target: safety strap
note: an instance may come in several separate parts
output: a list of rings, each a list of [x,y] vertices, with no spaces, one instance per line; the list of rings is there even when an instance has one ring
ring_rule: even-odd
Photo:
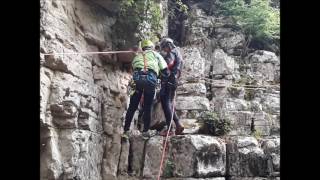
[[[141,54],[143,55],[144,63],[144,73],[148,72],[147,71],[147,63],[145,55],[145,53]]]
[[[147,61],[145,55],[147,54],[143,53],[142,53],[144,61],[144,73],[146,73],[147,69]],[[159,63],[159,58],[157,57],[153,51],[151,51],[154,56],[157,60]],[[150,52],[150,51],[149,50],[149,52]]]

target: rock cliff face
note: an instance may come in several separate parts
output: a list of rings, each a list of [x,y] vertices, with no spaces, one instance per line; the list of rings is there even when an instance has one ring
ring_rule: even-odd
[[[40,142],[41,180],[94,180],[157,179],[164,138],[155,136],[146,141],[142,139],[137,126],[137,116],[132,124],[133,131],[129,141],[122,141],[121,136],[124,116],[129,102],[127,87],[131,77],[131,73],[121,59],[131,58],[114,55],[103,55],[69,54],[44,56],[44,53],[61,52],[69,53],[78,52],[118,50],[119,44],[123,40],[116,27],[118,22],[116,14],[119,8],[119,2],[111,0],[41,0],[40,55],[40,123],[41,127]],[[279,100],[280,66],[279,58],[275,53],[264,50],[254,50],[245,56],[241,57],[242,50],[245,42],[245,37],[242,32],[234,27],[228,18],[215,14],[215,1],[203,0],[199,1],[185,0],[190,12],[188,16],[175,20],[168,18],[164,13],[164,19],[169,19],[164,24],[163,35],[168,34],[175,39],[180,46],[184,60],[181,82],[177,91],[176,106],[177,112],[186,128],[185,135],[170,137],[163,170],[163,179],[182,180],[204,179],[211,180],[267,180],[280,179],[280,104]],[[201,113],[209,110],[213,111],[230,120],[232,128],[228,135],[221,137],[199,134],[200,126],[199,117]],[[165,120],[160,105],[157,101],[154,105],[152,125],[158,125]],[[163,12],[167,10],[167,1],[157,1],[162,4]],[[252,136],[253,131],[260,133],[258,139]],[[274,1],[272,5],[278,7],[278,1]],[[126,42],[124,47],[136,42]],[[128,31],[127,37],[134,32]]]
[[[81,55],[72,55],[40,56],[41,66],[40,74],[41,80],[41,107],[40,111],[41,137],[41,179],[110,179],[117,176],[118,164],[122,148],[120,138],[123,114],[127,105],[127,85],[131,75],[117,61],[116,56]],[[76,52],[97,51],[107,49],[111,50],[113,45],[111,40],[112,32],[111,28],[116,20],[110,13],[92,1],[73,0],[59,1],[41,1],[41,53],[60,52]]]

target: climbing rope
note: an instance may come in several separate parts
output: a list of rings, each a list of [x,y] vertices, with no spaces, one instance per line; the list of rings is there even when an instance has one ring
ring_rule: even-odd
[[[113,54],[130,53],[141,53],[144,51],[103,51],[99,52],[82,52],[64,53],[66,52],[60,53],[41,53],[46,56],[51,55],[71,55],[88,54]],[[279,87],[279,85],[266,85],[260,86],[248,85],[234,84],[231,86],[225,86],[228,87],[232,87],[234,88],[243,87],[246,89],[266,88],[269,87]],[[203,80],[208,83],[213,83],[211,82],[215,80],[213,79],[212,79],[204,77],[201,77],[197,79]],[[189,73],[191,72],[184,71],[183,74],[187,74],[192,76],[193,74]]]
[[[175,106],[175,101],[176,91],[174,91],[174,94],[172,106],[172,110],[171,114],[172,113],[170,122],[169,126],[167,130],[166,138],[165,140],[163,149],[161,159],[159,170],[158,176],[157,180],[160,180],[160,176],[161,176],[162,169],[164,158],[165,153],[166,149],[166,148],[168,137],[171,127],[173,121],[173,117]]]
[[[71,55],[88,54],[112,54],[129,53],[141,53],[144,51],[104,51],[100,52],[83,52],[65,53],[41,53],[46,56],[51,55]],[[248,85],[234,84],[231,86],[224,86],[227,87],[232,87],[234,88],[243,87],[246,89],[255,89],[260,88],[275,87],[279,87],[279,85],[268,85],[258,86]],[[208,83],[211,83],[215,80],[213,79],[208,78],[204,77],[201,77],[197,79],[203,80]],[[190,76],[194,75],[186,71],[182,72],[185,74],[192,75]]]
[[[236,84],[234,83],[230,86],[220,86],[223,87],[228,87],[237,88],[242,87],[246,89],[253,89],[262,88],[275,87],[279,87],[279,85],[266,85],[260,86],[250,85],[246,85]],[[216,80],[204,77],[200,77],[196,79],[204,80],[207,83],[211,83],[215,81]],[[195,75],[191,73],[186,71],[183,71],[182,74],[186,74],[191,76]]]
[[[65,53],[43,53],[43,55],[72,55],[87,54],[115,54],[124,53],[128,53],[143,52],[141,51],[104,51],[100,52],[81,52]]]

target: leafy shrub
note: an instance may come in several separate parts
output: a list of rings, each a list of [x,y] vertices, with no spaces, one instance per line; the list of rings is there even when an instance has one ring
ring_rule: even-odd
[[[165,177],[172,177],[173,175],[174,164],[171,159],[168,159],[166,162],[163,172],[162,176]]]
[[[120,3],[120,8],[119,19],[120,19],[125,22],[123,22],[123,23],[134,27],[139,34],[140,38],[154,38],[156,32],[158,32],[162,30],[162,25],[161,21],[162,17],[161,10],[159,4],[153,0],[121,0]]]
[[[217,136],[221,136],[227,134],[231,129],[231,123],[229,119],[219,117],[215,112],[211,111],[207,111],[203,113],[202,113],[199,119],[201,122],[202,120],[203,125],[200,131],[200,132]]]
[[[232,17],[236,22],[244,31],[247,35],[251,35],[255,38],[272,38],[279,39],[280,33],[280,10],[276,8],[270,6],[269,0],[250,0],[252,1],[247,3],[243,0],[227,0],[221,4],[224,14]]]

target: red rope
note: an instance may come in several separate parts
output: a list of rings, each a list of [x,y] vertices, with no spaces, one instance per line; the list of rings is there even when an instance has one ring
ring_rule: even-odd
[[[174,92],[174,98],[172,106],[172,113],[169,127],[168,127],[165,141],[162,154],[160,165],[158,176],[157,180],[160,180],[160,178],[162,171],[163,162],[166,149],[166,148],[168,137],[171,127],[173,121],[173,117],[175,105],[175,98],[176,92]]]

